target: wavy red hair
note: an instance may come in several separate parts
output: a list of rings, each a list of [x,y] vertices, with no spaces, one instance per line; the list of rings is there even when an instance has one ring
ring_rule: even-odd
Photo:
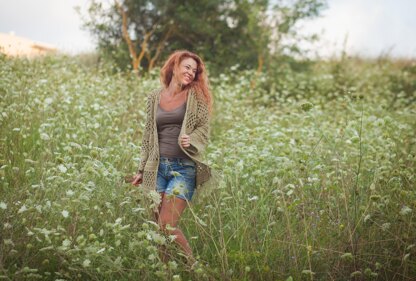
[[[166,61],[161,69],[160,76],[161,83],[167,88],[172,80],[173,75],[173,71],[178,71],[179,66],[183,59],[187,58],[191,58],[195,60],[197,64],[197,69],[194,80],[189,84],[183,88],[187,90],[194,88],[199,98],[203,98],[203,100],[208,106],[209,113],[212,113],[212,108],[213,100],[211,92],[209,88],[209,83],[206,70],[205,65],[201,58],[196,54],[186,50],[177,50],[172,53]]]

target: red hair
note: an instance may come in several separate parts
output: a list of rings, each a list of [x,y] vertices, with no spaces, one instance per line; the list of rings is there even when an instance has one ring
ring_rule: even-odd
[[[208,106],[209,113],[213,112],[212,111],[212,106],[213,100],[211,92],[209,88],[209,84],[207,75],[205,65],[201,58],[196,54],[186,50],[178,50],[173,52],[166,61],[161,69],[160,76],[161,83],[167,88],[172,80],[173,75],[173,71],[177,72],[180,64],[184,58],[191,58],[195,60],[197,64],[197,69],[194,80],[190,83],[183,88],[188,91],[192,88],[195,89],[198,98],[202,98],[203,100]]]

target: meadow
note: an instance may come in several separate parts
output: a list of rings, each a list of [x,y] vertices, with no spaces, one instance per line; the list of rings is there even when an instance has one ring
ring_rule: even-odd
[[[149,206],[158,199],[125,182],[124,177],[135,172],[139,162],[141,139],[144,124],[146,95],[159,85],[157,68],[140,79],[131,73],[116,71],[111,64],[88,65],[73,57],[58,56],[34,60],[12,59],[0,55],[0,237],[0,280],[407,280],[416,280],[416,117],[416,63],[412,61],[395,61],[383,58],[371,61],[344,57],[337,60],[312,62],[296,67],[282,63],[271,76],[232,66],[225,72],[209,75],[215,102],[210,141],[205,158],[222,177],[218,183],[196,194],[195,201],[185,212],[180,225],[200,261],[196,269],[189,271],[173,242],[174,237],[164,235],[153,221]],[[171,260],[166,264],[159,259],[158,248],[163,244],[171,251]]]

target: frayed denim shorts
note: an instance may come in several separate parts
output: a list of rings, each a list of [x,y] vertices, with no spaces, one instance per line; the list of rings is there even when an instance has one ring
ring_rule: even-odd
[[[196,178],[196,166],[195,162],[189,159],[183,158],[174,158],[160,157],[157,178],[156,191],[161,193],[162,191],[166,194],[171,194],[179,198],[189,201],[191,201],[193,195],[195,190]]]

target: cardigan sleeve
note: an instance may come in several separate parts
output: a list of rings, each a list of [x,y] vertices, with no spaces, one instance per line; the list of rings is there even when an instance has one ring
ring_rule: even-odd
[[[149,151],[150,145],[149,138],[151,129],[153,125],[151,122],[152,121],[151,114],[152,105],[151,98],[151,94],[147,96],[146,105],[146,119],[144,128],[143,133],[141,148],[140,159],[140,163],[137,172],[140,173],[144,172],[143,171],[148,158]]]
[[[202,153],[205,149],[209,141],[210,131],[210,122],[207,104],[203,101],[198,101],[198,110],[197,108],[198,121],[196,127],[190,134],[190,146],[185,148],[189,153],[194,154]]]

